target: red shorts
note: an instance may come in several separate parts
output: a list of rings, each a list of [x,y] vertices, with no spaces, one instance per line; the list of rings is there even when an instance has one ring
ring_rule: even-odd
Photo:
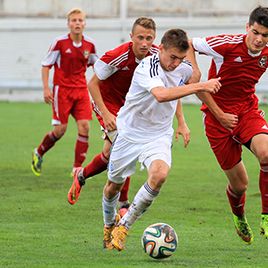
[[[54,86],[53,90],[53,94],[54,100],[52,107],[53,113],[52,125],[68,124],[68,120],[70,113],[74,117],[76,121],[81,120],[92,120],[92,108],[89,95],[87,88],[69,88],[58,86]]]
[[[232,130],[234,131],[229,131],[223,127],[209,111],[206,111],[204,120],[205,128],[206,135],[213,151],[222,169],[226,170],[230,169],[240,162],[241,158],[242,150],[242,144],[245,144],[251,140],[255,135],[259,134],[264,133],[268,134],[268,126],[265,120],[262,115],[262,111],[258,110],[252,110],[239,117],[238,126]]]

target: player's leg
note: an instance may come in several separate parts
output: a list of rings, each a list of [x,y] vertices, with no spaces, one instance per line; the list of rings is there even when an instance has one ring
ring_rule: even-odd
[[[159,191],[167,176],[168,175],[169,167],[164,161],[160,160],[156,160],[151,163],[148,172],[148,179],[146,183],[141,187],[135,196],[133,201],[128,210],[121,220],[119,221],[119,225],[115,227],[112,233],[113,238],[112,243],[115,248],[120,251],[124,249],[127,235],[129,230],[136,220],[140,218],[145,211],[149,208],[153,201],[158,195]]]
[[[222,126],[210,112],[206,112],[204,121],[206,134],[211,147],[216,157],[219,164],[229,180],[229,184],[227,186],[226,192],[230,205],[233,215],[234,222],[237,232],[246,243],[252,242],[253,236],[250,227],[247,222],[245,216],[244,208],[245,204],[246,193],[248,182],[247,174],[244,166],[242,160],[241,162],[242,147],[241,143],[239,143],[237,138],[234,139],[233,134]]]
[[[78,167],[81,167],[86,157],[88,147],[89,125],[89,121],[92,120],[92,109],[88,92],[87,88],[82,89],[77,89],[71,90],[71,96],[70,100],[72,106],[71,113],[74,118],[75,118],[77,126],[78,132],[78,136],[76,141],[75,150],[74,164],[73,165],[74,169]]]
[[[168,174],[169,168],[168,164],[161,160],[154,160],[151,164],[148,170],[148,179],[146,183],[141,187],[135,196],[133,201],[124,217],[120,220],[120,224],[125,225],[129,229],[132,225],[147,209],[151,204],[158,194],[160,189],[162,185],[165,181]]]
[[[76,167],[77,168],[82,166],[82,164],[86,158],[86,156],[88,148],[88,138],[89,128],[89,124],[88,120],[77,120],[77,124],[78,134],[75,146],[75,154],[73,167],[75,171]]]
[[[124,139],[119,135],[115,142],[114,142],[110,157],[108,168],[108,176],[109,182],[107,183],[103,192],[103,205],[104,227],[104,233],[106,228],[112,226],[110,230],[115,231],[114,225],[113,227],[116,212],[116,208],[119,197],[119,192],[124,182],[126,177],[129,176],[135,172],[136,164],[140,150],[140,147],[136,144],[130,143]],[[119,237],[111,233],[110,234],[110,239],[117,237]],[[127,232],[124,232],[123,236],[127,236]],[[105,239],[108,237],[104,237],[104,241]],[[123,234],[119,234],[120,236]]]
[[[45,135],[42,141],[38,147],[33,150],[32,155],[32,163],[31,167],[33,172],[36,176],[40,176],[41,174],[42,165],[43,159],[43,155],[54,146],[57,141],[63,136],[66,130],[67,126],[67,124],[63,124],[65,125],[56,125],[53,130]]]
[[[113,237],[112,243],[116,249],[120,251],[124,248],[129,228],[134,224],[136,220],[140,218],[145,211],[149,208],[153,201],[158,195],[160,189],[162,185],[165,181],[169,171],[171,164],[171,137],[162,137],[162,138],[153,142],[143,145],[141,153],[139,155],[139,162],[146,166],[148,171],[148,177],[147,181],[139,190],[135,196],[133,201],[128,210],[112,233]],[[142,145],[138,145],[139,148]]]
[[[107,139],[105,139],[104,142],[102,153],[99,154],[95,156],[89,164],[87,164],[83,171],[83,175],[84,179],[95,176],[96,175],[102,172],[107,169],[107,165],[109,160],[111,147],[111,142]]]
[[[68,119],[72,105],[67,96],[71,93],[63,87],[55,86],[53,88],[53,94],[52,115],[52,119],[53,131],[48,133],[43,139],[40,145],[34,151],[32,155],[32,170],[36,176],[40,176],[41,172],[41,168],[42,160],[43,155],[54,146],[57,141],[63,136],[67,129]]]
[[[107,181],[103,191],[103,197],[102,201],[103,211],[104,224],[103,239],[103,247],[108,249],[112,249],[113,247],[112,242],[111,244],[112,238],[112,232],[114,229],[120,218],[120,217],[116,212],[116,208],[119,197],[119,192],[122,186],[122,184],[118,184],[110,181]]]
[[[73,182],[68,192],[68,202],[72,205],[76,203],[78,199],[83,185],[85,185],[85,180],[88,178],[98,174],[107,169],[108,160],[110,155],[110,152],[111,144],[108,140],[104,140],[104,144],[103,151],[102,153],[94,157],[92,161],[84,168],[80,167],[75,169],[73,173]]]
[[[225,173],[229,181],[226,191],[227,196],[233,213],[233,218],[236,230],[238,235],[248,244],[252,243],[253,239],[253,234],[251,229],[247,221],[245,214],[245,209],[244,211],[246,196],[246,192],[248,185],[248,178],[246,170],[242,161],[241,161],[232,168],[228,170],[224,170]]]
[[[123,186],[120,192],[119,203],[119,213],[120,217],[123,217],[127,211],[130,205],[129,203],[128,196],[129,189],[130,185],[130,177],[127,177]]]
[[[260,190],[261,194],[262,206],[262,211],[260,228],[261,234],[265,236],[264,237],[268,239],[268,135],[266,134],[258,134],[253,137],[251,142],[251,146],[250,147],[252,151],[257,158],[260,164],[259,185]]]

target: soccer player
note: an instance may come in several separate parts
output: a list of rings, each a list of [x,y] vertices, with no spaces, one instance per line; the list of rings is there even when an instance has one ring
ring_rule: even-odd
[[[88,121],[92,119],[92,112],[85,74],[87,67],[93,65],[97,59],[95,46],[92,40],[83,34],[86,23],[85,19],[87,15],[81,10],[76,8],[71,10],[67,15],[67,24],[70,32],[55,39],[42,63],[42,77],[44,101],[48,104],[52,104],[53,117],[52,120],[53,130],[47,133],[38,147],[33,150],[32,157],[32,163],[31,168],[36,177],[41,175],[42,160],[45,153],[54,146],[57,141],[63,136],[67,128],[68,120],[70,113],[76,121],[78,132],[75,148],[75,153],[73,169],[80,167],[85,159],[88,147],[88,139],[89,125]],[[53,93],[49,86],[49,73],[52,66],[54,66]]]
[[[204,113],[205,117],[204,121],[206,136],[221,168],[229,180],[226,191],[233,215],[234,225],[239,236],[248,244],[252,243],[253,239],[253,234],[245,215],[245,208],[246,192],[248,185],[248,176],[241,157],[242,149],[242,144],[246,147],[255,155],[259,162],[260,166],[259,184],[262,202],[262,209],[260,229],[261,234],[268,239],[268,126],[263,113],[258,107],[258,100],[255,94],[255,85],[266,70],[267,66],[268,49],[267,45],[268,41],[268,8],[259,6],[250,13],[249,21],[246,26],[246,34],[226,34],[203,38],[192,38],[192,44],[193,48],[189,51],[194,55],[193,49],[201,53],[212,57],[212,61],[209,73],[209,78],[221,77],[222,88],[213,96],[207,93],[197,94],[204,103],[201,109]]]
[[[171,29],[166,32],[162,38],[158,53],[144,58],[135,70],[125,103],[119,112],[116,120],[118,135],[113,144],[108,166],[108,180],[103,192],[104,237],[103,242],[105,248],[110,249],[114,248],[120,251],[124,249],[126,237],[129,229],[134,223],[148,208],[159,193],[161,186],[165,181],[171,165],[171,150],[173,131],[172,124],[175,113],[177,117],[185,145],[189,142],[189,130],[183,116],[181,102],[177,100],[184,96],[203,91],[214,93],[220,88],[219,78],[204,82],[185,85],[192,75],[192,67],[184,61],[189,45],[186,33],[180,29]],[[134,173],[137,161],[147,168],[148,176],[147,182],[140,188],[127,212],[116,225],[116,206],[120,190],[126,178]]]
[[[84,168],[77,169],[74,175],[74,180],[68,194],[68,200],[70,204],[74,204],[78,199],[81,190],[81,186],[84,185],[86,179],[95,175],[107,169],[107,165],[110,153],[111,145],[117,133],[116,124],[116,117],[119,110],[125,102],[125,97],[128,91],[134,71],[140,61],[145,57],[158,51],[158,47],[152,44],[155,38],[156,27],[155,23],[151,18],[141,17],[134,22],[130,35],[131,41],[120,45],[114,49],[107,52],[95,63],[94,68],[95,73],[90,81],[88,85],[91,95],[94,101],[94,108],[97,117],[104,132],[104,145],[101,153],[95,156],[91,162]],[[128,207],[128,198],[129,178],[127,178],[119,199],[120,212],[124,213]]]

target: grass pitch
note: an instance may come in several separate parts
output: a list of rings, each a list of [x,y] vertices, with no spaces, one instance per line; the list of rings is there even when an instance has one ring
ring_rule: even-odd
[[[72,206],[67,203],[67,193],[72,181],[70,177],[76,134],[76,126],[71,118],[67,133],[44,158],[42,177],[37,177],[32,174],[30,166],[32,149],[38,145],[46,132],[50,131],[50,109],[47,105],[39,103],[10,103],[0,102],[0,136],[0,179],[1,183],[0,192],[1,199],[0,208],[0,267],[116,267],[238,267],[268,267],[268,241],[259,236],[260,206],[260,198],[258,184],[258,162],[245,148],[243,158],[248,170],[250,181],[246,208],[248,219],[256,236],[252,245],[246,246],[235,233],[227,198],[225,194],[226,178],[219,168],[203,133],[202,116],[198,106],[190,105],[184,106],[185,115],[191,131],[191,143],[187,149],[183,149],[182,140],[173,144],[173,165],[169,177],[158,198],[144,216],[134,224],[127,241],[127,249],[122,252],[102,250],[102,191],[106,178],[105,172],[88,181],[83,189],[78,203]],[[179,237],[179,247],[171,258],[161,261],[151,259],[142,250],[140,239],[144,229],[149,225],[157,222],[165,222],[174,227]],[[96,119],[91,122],[90,145],[86,163],[97,153],[101,151],[102,145],[98,123]],[[138,170],[131,180],[130,200],[146,179],[146,173]],[[267,106],[262,108],[267,111]]]

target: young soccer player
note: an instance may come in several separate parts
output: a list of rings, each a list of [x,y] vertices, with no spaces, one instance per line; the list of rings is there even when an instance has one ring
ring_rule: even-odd
[[[74,175],[74,180],[68,194],[68,200],[70,204],[74,204],[78,199],[81,189],[85,182],[86,178],[92,177],[107,169],[107,165],[110,153],[111,145],[117,133],[116,121],[116,117],[119,110],[125,102],[125,97],[128,91],[134,71],[140,61],[145,57],[158,51],[157,46],[153,45],[156,28],[155,23],[151,18],[141,17],[134,21],[130,35],[131,40],[107,52],[95,63],[94,68],[95,73],[88,85],[91,94],[94,101],[94,109],[101,126],[104,133],[104,144],[102,152],[94,157],[92,161],[84,168],[77,169]],[[128,200],[129,178],[127,178],[119,199],[120,205],[120,213],[123,214],[129,206]]]
[[[171,29],[164,34],[157,54],[147,57],[141,62],[135,70],[125,103],[119,112],[116,120],[118,135],[113,145],[108,166],[108,181],[104,188],[103,195],[104,235],[103,244],[105,248],[123,250],[125,246],[125,241],[129,230],[136,220],[142,216],[158,195],[161,187],[165,181],[171,165],[171,149],[173,132],[172,123],[175,112],[182,130],[181,134],[184,138],[184,142],[187,146],[189,139],[184,137],[188,132],[188,128],[185,122],[180,101],[177,100],[184,96],[203,91],[213,93],[217,92],[221,85],[218,78],[205,82],[185,85],[192,75],[192,67],[184,61],[189,45],[186,33],[180,29]],[[134,173],[137,161],[147,168],[148,178],[144,185],[140,188],[128,210],[116,226],[116,206],[120,190],[126,178]]]
[[[194,55],[193,49],[201,53],[212,57],[212,61],[209,73],[209,78],[221,77],[222,88],[213,96],[207,93],[203,93],[198,95],[204,104],[201,109],[204,112],[205,118],[204,122],[206,135],[219,164],[229,180],[226,191],[233,215],[234,225],[239,236],[248,244],[252,243],[253,239],[253,233],[246,218],[245,209],[246,192],[248,185],[248,176],[241,157],[242,149],[242,144],[246,147],[255,155],[259,162],[260,166],[259,185],[261,194],[262,208],[260,230],[261,234],[268,239],[268,126],[263,113],[258,107],[258,100],[255,94],[255,86],[258,81],[267,68],[268,48],[267,49],[268,37],[268,8],[259,6],[251,12],[246,28],[247,34],[226,35],[226,34],[203,38],[193,38],[192,43],[193,48],[190,52]]]
[[[63,136],[67,128],[68,118],[70,114],[75,118],[78,130],[78,134],[75,147],[75,154],[73,166],[74,169],[80,167],[85,159],[88,148],[88,139],[89,125],[88,121],[92,119],[92,112],[85,74],[87,67],[93,65],[97,59],[95,46],[91,39],[83,34],[86,23],[85,19],[86,15],[82,10],[76,8],[71,10],[67,15],[67,24],[70,31],[68,34],[56,38],[52,44],[46,56],[42,62],[42,76],[44,100],[47,104],[52,104],[53,118],[52,120],[53,130],[47,133],[38,147],[33,150],[32,157],[32,163],[31,167],[33,172],[36,176],[40,176],[43,158],[44,154],[53,147],[58,140]],[[49,86],[49,74],[51,67],[54,67],[53,90],[52,92]]]

